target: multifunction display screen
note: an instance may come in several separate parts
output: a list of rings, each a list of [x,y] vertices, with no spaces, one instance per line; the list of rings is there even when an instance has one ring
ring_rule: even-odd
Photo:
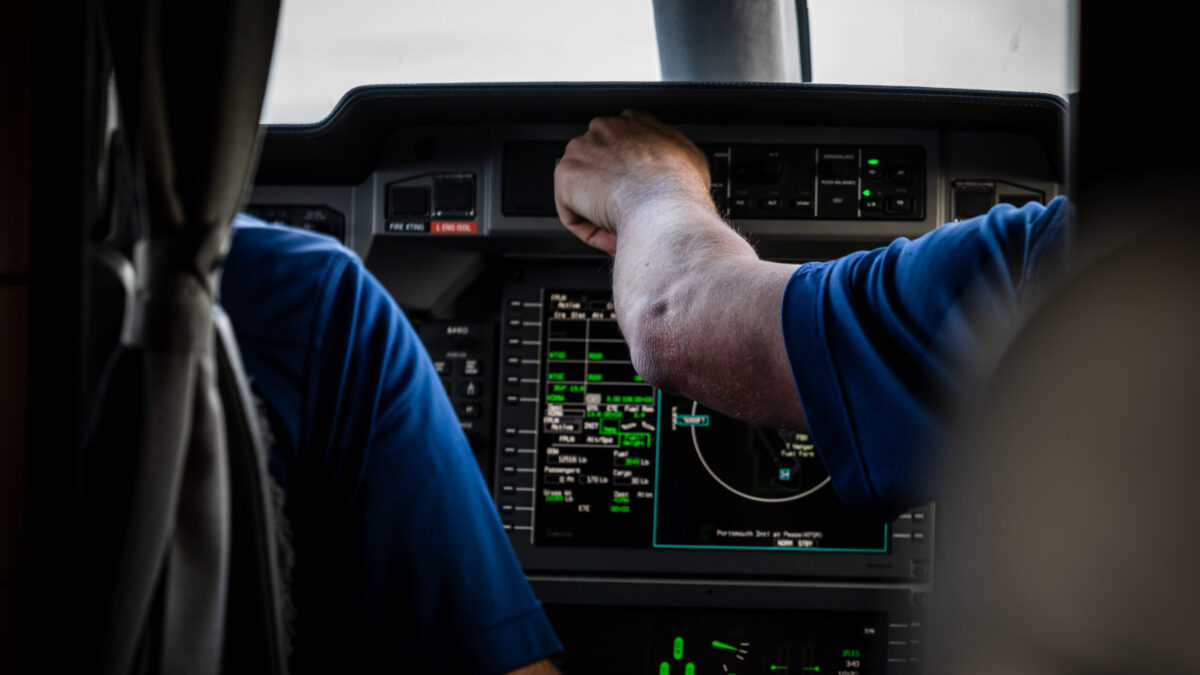
[[[840,503],[808,434],[758,427],[726,417],[695,402],[655,389],[636,374],[616,321],[610,292],[543,291],[536,474],[533,527],[535,544],[628,547],[766,549],[863,553],[887,551],[887,525],[857,518]]]

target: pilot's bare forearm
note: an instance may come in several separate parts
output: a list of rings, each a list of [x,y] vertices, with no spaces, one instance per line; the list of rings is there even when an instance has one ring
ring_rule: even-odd
[[[614,297],[618,320],[631,349],[635,367],[650,382],[694,398],[721,411],[758,422],[801,429],[806,426],[782,340],[779,311],[782,293],[794,267],[761,261],[750,246],[721,220],[709,199],[707,161],[702,152],[678,132],[641,113],[626,111],[621,117],[594,119],[587,134],[572,141],[556,171],[556,204],[564,224],[581,239],[614,255]]]
[[[702,201],[670,200],[646,204],[633,212],[637,225],[621,227],[614,263],[614,297],[618,319],[630,345],[635,368],[652,384],[690,396],[728,414],[762,423],[799,429],[806,427],[783,344],[779,315],[781,296],[794,267],[761,261],[749,244],[726,225],[714,211],[706,196]]]

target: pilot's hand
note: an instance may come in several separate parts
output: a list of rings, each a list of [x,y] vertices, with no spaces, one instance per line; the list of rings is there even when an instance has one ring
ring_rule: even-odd
[[[619,117],[597,117],[590,123],[587,133],[572,140],[555,170],[555,200],[560,219],[571,232],[588,244],[615,255],[618,234],[627,224],[639,221],[635,213],[644,208],[669,208],[682,202],[703,204],[712,209],[708,163],[704,153],[679,132],[646,113],[626,109]]]

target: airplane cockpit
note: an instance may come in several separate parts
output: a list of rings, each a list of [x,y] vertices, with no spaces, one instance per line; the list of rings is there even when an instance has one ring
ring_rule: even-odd
[[[682,133],[704,153],[714,209],[764,260],[795,265],[832,260],[982,216],[1000,205],[1048,204],[1064,194],[1079,205],[1082,230],[1096,231],[1094,261],[1129,237],[1095,224],[1115,196],[1157,188],[1124,180],[1138,144],[1119,139],[1111,124],[1145,112],[1113,104],[1125,85],[1087,70],[1109,57],[1089,36],[1115,30],[1114,11],[1074,2],[937,3],[734,1],[329,3],[290,0],[275,20],[219,3],[232,16],[275,36],[273,59],[247,35],[213,50],[210,61],[225,67],[238,45],[257,55],[248,70],[188,96],[159,96],[152,48],[139,55],[129,45],[169,35],[125,30],[141,3],[97,2],[62,19],[22,2],[5,11],[34,37],[7,41],[6,103],[4,197],[16,216],[0,243],[0,307],[4,320],[3,414],[14,430],[0,475],[7,505],[0,667],[20,671],[191,672],[304,670],[279,657],[284,614],[272,528],[269,446],[251,411],[263,405],[219,316],[211,346],[153,302],[155,278],[173,260],[218,260],[197,220],[223,202],[262,222],[313,233],[352,252],[410,321],[463,430],[505,540],[563,647],[549,662],[562,674],[655,673],[659,675],[905,675],[928,672],[991,672],[986,648],[968,670],[946,670],[944,652],[962,616],[963,584],[990,584],[962,570],[987,528],[1006,522],[1001,507],[971,505],[972,490],[879,517],[846,506],[822,457],[820,434],[753,425],[647,381],[636,369],[614,305],[612,259],[566,231],[556,205],[555,170],[568,145],[595,117],[642,110]],[[190,398],[184,436],[212,424],[227,425],[229,462],[228,508],[229,576],[216,580],[182,563],[185,547],[149,505],[196,498],[196,459],[157,469],[146,450],[109,461],[94,449],[176,438],[154,417],[182,390],[170,389],[175,361],[109,362],[140,327],[144,345],[216,350],[212,390],[226,412],[212,416]],[[217,620],[227,652],[205,659],[203,641],[182,649],[172,638],[194,628],[183,580],[230,585],[227,613],[241,617],[236,631]],[[239,111],[254,85],[267,93],[257,120],[219,119],[252,131],[229,139],[195,121],[223,103]],[[188,236],[155,249],[118,224],[176,218]],[[141,488],[157,471],[173,472],[175,498]],[[51,25],[81,39],[55,53],[45,44]],[[157,540],[165,572],[136,567]],[[1045,672],[1138,672],[1073,669],[1055,651]],[[196,125],[195,137],[153,123],[157,116]],[[1158,654],[1167,672],[1185,672],[1197,662]],[[32,62],[44,63],[61,84],[48,93]],[[82,648],[64,655],[44,648],[78,635]],[[123,509],[132,514],[111,532],[101,521]],[[404,653],[379,669],[408,673]],[[156,527],[164,539],[140,539],[130,533]],[[339,51],[388,63],[340,61]],[[164,73],[195,74],[164,58]],[[97,611],[86,606],[110,577]],[[200,162],[213,180],[183,168]],[[611,56],[615,75],[595,64]],[[143,78],[134,97],[129,72]]]
[[[927,600],[935,578],[936,505],[922,505],[887,523],[861,519],[841,504],[807,434],[757,428],[650,386],[635,371],[615,319],[608,258],[577,243],[559,224],[554,202],[553,170],[569,138],[580,134],[595,110],[646,109],[675,124],[709,156],[714,201],[765,257],[788,262],[828,257],[929,231],[945,221],[977,215],[999,202],[1046,201],[1061,193],[1063,104],[1053,96],[925,94],[827,89],[790,101],[773,85],[553,85],[365,88],[354,91],[319,126],[269,128],[247,212],[261,218],[330,234],[358,252],[415,323],[474,447],[513,548],[568,648],[565,672],[645,672],[651,662],[663,672],[766,672],[766,668],[836,672],[906,672],[921,659]],[[1004,111],[1021,105],[1029,126],[1015,130]],[[361,161],[342,167],[319,160],[336,153]]]

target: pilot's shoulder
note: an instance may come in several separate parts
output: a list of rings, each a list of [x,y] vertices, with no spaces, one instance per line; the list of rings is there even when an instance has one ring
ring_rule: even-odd
[[[287,341],[310,341],[328,316],[344,279],[363,275],[363,265],[359,257],[330,236],[277,224],[268,223],[240,213],[235,219],[230,249],[223,264],[221,283],[221,304],[231,316],[240,339],[252,335]]]
[[[358,256],[331,236],[275,223],[269,223],[246,214],[239,214],[234,218],[231,248],[228,258],[239,258],[233,262],[237,264],[246,259],[261,264],[278,262],[281,269],[271,271],[295,270],[310,276],[316,268],[325,265],[351,265],[362,266]]]

